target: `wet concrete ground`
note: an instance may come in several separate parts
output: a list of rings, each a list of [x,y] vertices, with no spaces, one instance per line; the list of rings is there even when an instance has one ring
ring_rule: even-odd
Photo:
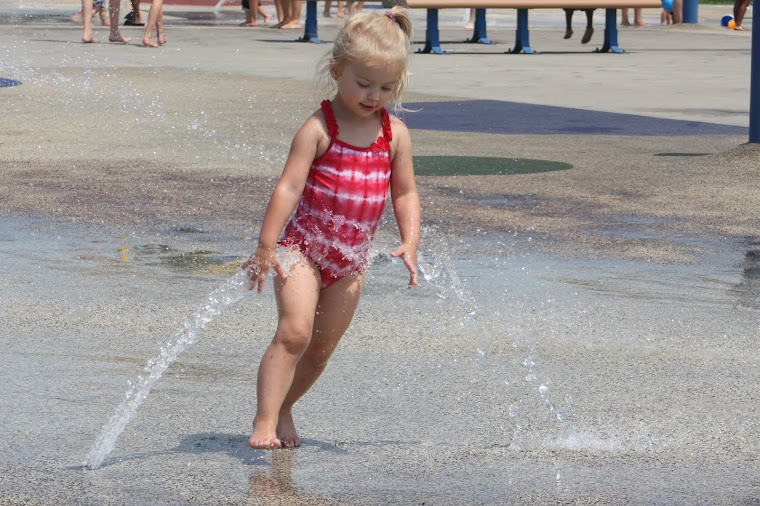
[[[293,43],[293,34],[235,28],[184,26],[181,15],[169,18],[169,44],[156,52],[133,45],[78,45],[79,29],[61,22],[0,26],[0,76],[23,84],[0,89],[4,114],[0,115],[0,239],[3,366],[0,418],[6,430],[0,442],[0,502],[10,504],[557,504],[747,504],[758,500],[758,285],[758,150],[740,134],[600,135],[579,132],[547,135],[556,123],[529,132],[489,133],[455,130],[412,130],[415,154],[512,157],[568,163],[569,170],[505,176],[420,176],[426,230],[422,253],[434,282],[407,292],[403,268],[379,256],[370,274],[360,311],[324,376],[295,413],[304,444],[298,451],[253,452],[246,445],[255,403],[255,367],[274,330],[272,293],[248,297],[215,319],[160,380],[99,470],[82,469],[85,454],[144,365],[215,288],[227,281],[250,248],[293,132],[313,108],[313,63],[330,46]],[[717,28],[721,8],[702,8],[700,26],[620,30],[627,55],[600,55],[561,39],[561,11],[539,19],[531,40],[547,52],[531,57],[498,54],[501,45],[443,57],[411,54],[412,82],[407,102],[424,103],[485,99],[568,108],[558,118],[572,119],[576,109],[694,122],[734,128],[747,127],[749,37]],[[391,249],[396,232],[390,215],[377,237],[380,252]],[[497,13],[490,36],[508,46],[514,34]],[[442,38],[460,39],[459,15],[451,13]],[[321,30],[326,41],[335,28],[328,21]],[[422,13],[415,13],[417,34],[423,33]]]

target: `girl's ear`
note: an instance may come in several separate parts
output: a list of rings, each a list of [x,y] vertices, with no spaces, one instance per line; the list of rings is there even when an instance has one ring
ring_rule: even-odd
[[[334,60],[336,59],[330,59],[329,66],[329,71],[330,75],[333,79],[337,81],[342,73],[342,71],[341,66]]]

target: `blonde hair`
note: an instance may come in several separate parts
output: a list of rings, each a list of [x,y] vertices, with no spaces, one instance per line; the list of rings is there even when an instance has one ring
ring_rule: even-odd
[[[363,11],[349,17],[337,35],[332,52],[327,54],[322,60],[319,75],[325,82],[328,92],[333,92],[337,86],[330,73],[331,69],[339,71],[346,65],[353,63],[365,66],[384,66],[389,64],[398,65],[399,79],[392,94],[391,101],[397,109],[401,109],[401,98],[406,89],[409,77],[407,59],[412,33],[411,20],[405,11],[399,7],[395,7],[390,11],[383,13]]]

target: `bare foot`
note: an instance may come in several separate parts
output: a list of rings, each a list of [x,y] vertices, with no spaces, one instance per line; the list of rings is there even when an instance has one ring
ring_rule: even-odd
[[[622,26],[628,27],[632,25],[631,24],[629,21],[625,20],[624,19],[621,23],[621,27]]]
[[[271,14],[267,14],[265,17],[264,22],[263,20],[262,26],[267,26],[272,17],[272,15]]]
[[[269,27],[275,29],[277,29],[282,27],[285,23],[285,21],[281,21],[276,24]]]
[[[265,426],[265,424],[260,424],[261,429],[257,429],[256,425],[254,425],[254,430],[248,441],[249,446],[254,449],[258,449],[271,450],[276,448],[280,448],[284,445],[276,436],[275,432]]]
[[[255,22],[242,22],[244,23],[240,23],[239,26],[244,27],[257,27],[259,23]]]
[[[125,44],[131,41],[131,37],[125,37],[120,34],[116,34],[118,35],[109,36],[109,41],[115,43],[121,43]]]
[[[565,34],[563,38],[566,39],[567,39],[571,38],[573,34],[573,30],[571,28],[567,28]]]
[[[157,37],[158,41],[158,44],[161,45],[166,44],[168,41],[168,39],[164,32],[160,32]]]
[[[468,30],[473,29],[474,29],[474,24],[469,23],[465,25],[464,28]]]
[[[91,35],[83,35],[82,40],[83,43],[98,43],[101,41],[95,38],[90,34]]]
[[[330,12],[329,10],[325,10],[323,13],[323,16],[327,18],[331,18],[332,17]]]
[[[297,433],[292,416],[291,411],[281,411],[279,415],[276,434],[283,447],[286,448],[300,447],[301,441]]]
[[[142,42],[145,47],[151,47],[155,48],[159,47],[159,44],[153,42],[151,38],[149,37],[144,37]]]
[[[635,27],[645,27],[650,26],[649,24],[645,23],[641,22],[643,23],[637,23],[636,22]]]
[[[339,18],[345,18],[345,12],[343,11],[338,11],[337,16]]]
[[[75,23],[80,24],[83,22],[83,17],[82,12],[80,12],[76,14],[70,16],[70,20]]]
[[[588,43],[591,39],[593,35],[594,31],[593,27],[587,27],[587,28],[584,33],[582,40],[581,38],[581,43],[584,44]]]
[[[293,21],[282,25],[280,28],[284,30],[300,29],[302,27],[299,21]]]

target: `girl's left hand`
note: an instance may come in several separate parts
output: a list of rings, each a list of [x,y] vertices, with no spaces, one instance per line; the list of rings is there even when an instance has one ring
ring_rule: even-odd
[[[417,249],[409,245],[403,244],[391,253],[391,257],[396,258],[401,258],[410,273],[409,288],[418,285],[417,260]]]

